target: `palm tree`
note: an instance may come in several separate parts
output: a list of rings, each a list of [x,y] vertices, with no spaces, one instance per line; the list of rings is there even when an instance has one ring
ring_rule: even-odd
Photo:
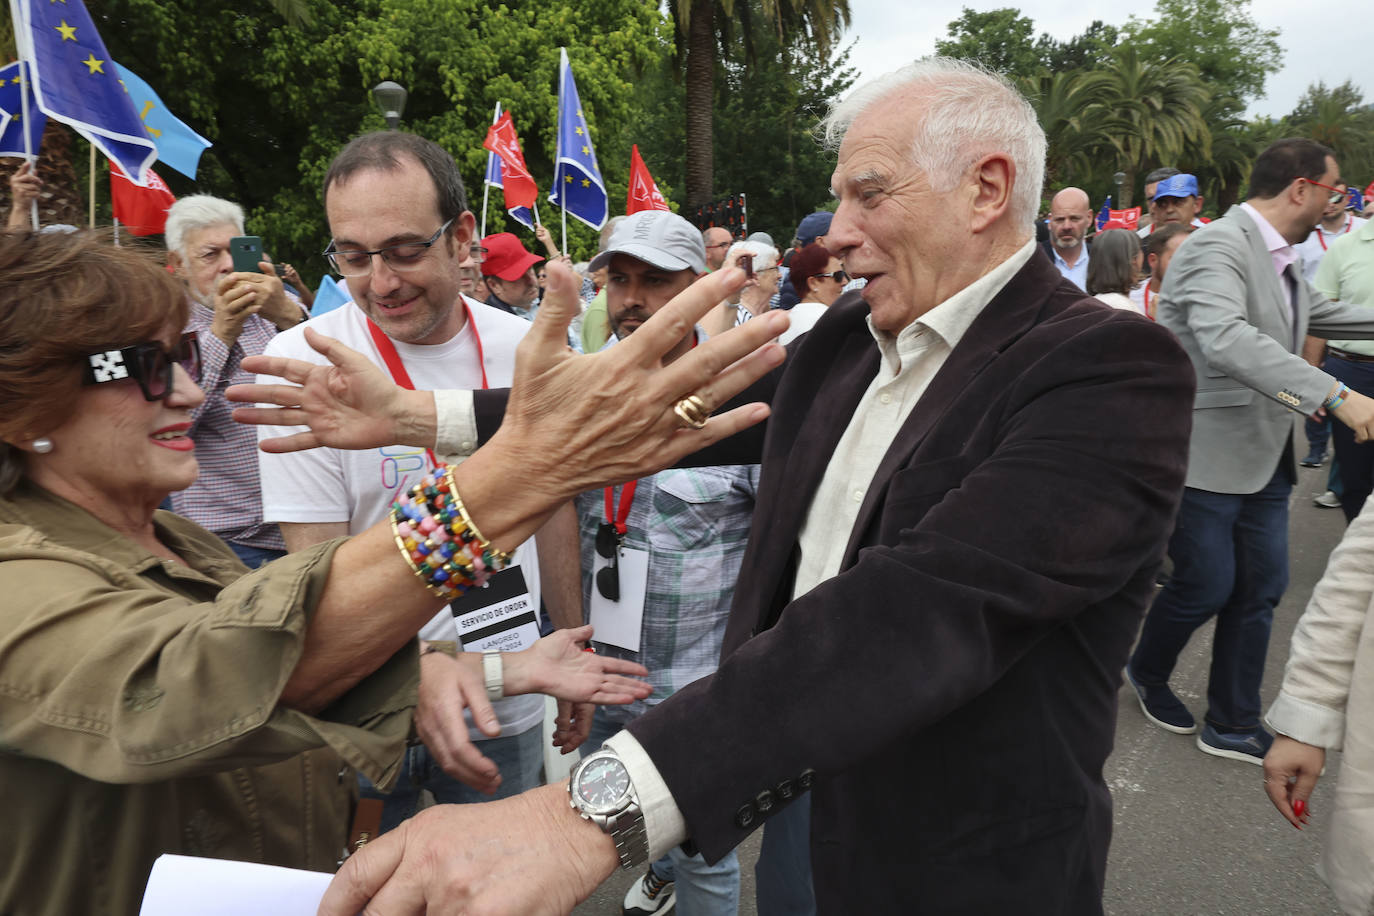
[[[849,0],[673,0],[669,7],[675,22],[678,57],[685,58],[686,100],[686,205],[693,208],[709,202],[713,196],[713,113],[715,78],[719,45],[740,39],[749,58],[753,58],[753,38],[756,28],[770,27],[782,41],[803,41],[813,45],[819,55],[827,55],[831,43],[850,22]]]
[[[1101,70],[1075,70],[1054,73],[1044,72],[1038,76],[1021,80],[1021,88],[1035,110],[1040,124],[1047,137],[1046,184],[1051,186],[1067,182],[1092,171],[1094,166],[1105,158],[1114,157],[1118,151],[1115,140],[1120,126],[1115,112],[1112,76]]]
[[[1259,136],[1238,114],[1244,106],[1238,99],[1218,94],[1208,101],[1202,112],[1210,132],[1210,156],[1204,159],[1192,158],[1199,164],[1193,169],[1220,213],[1223,213],[1238,200],[1241,187],[1247,177],[1254,159],[1262,147]]]
[[[1114,114],[1119,122],[1116,136],[1121,170],[1126,174],[1120,207],[1130,207],[1136,174],[1148,164],[1176,161],[1191,144],[1203,161],[1211,157],[1211,135],[1202,113],[1208,101],[1209,93],[1193,64],[1175,59],[1164,61],[1143,61],[1132,45],[1117,48],[1114,64],[1106,70],[1112,80]]]

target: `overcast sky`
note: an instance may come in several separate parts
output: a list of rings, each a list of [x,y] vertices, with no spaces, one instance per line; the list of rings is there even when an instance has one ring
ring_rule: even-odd
[[[1279,117],[1290,112],[1309,85],[1322,80],[1330,87],[1351,79],[1362,91],[1366,104],[1374,100],[1374,54],[1369,53],[1367,38],[1371,0],[1337,0],[1312,6],[1287,0],[1252,0],[1251,13],[1261,27],[1280,29],[1278,41],[1284,52],[1281,70],[1266,80],[1265,98],[1252,103],[1249,114]],[[845,41],[856,40],[850,60],[859,70],[860,80],[887,72],[915,58],[933,53],[936,41],[947,36],[949,23],[959,17],[964,6],[982,10],[1013,6],[1032,19],[1036,36],[1045,31],[1062,41],[1082,32],[1097,17],[1112,25],[1122,26],[1132,12],[1147,17],[1154,7],[1147,3],[1112,5],[1123,12],[1093,12],[1094,4],[1075,0],[1025,0],[1021,2],[980,2],[976,0],[927,0],[920,4],[895,3],[890,0],[850,0],[852,24]],[[1344,50],[1348,35],[1365,50]]]

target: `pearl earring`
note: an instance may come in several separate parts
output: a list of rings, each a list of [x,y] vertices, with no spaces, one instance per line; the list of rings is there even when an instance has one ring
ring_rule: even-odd
[[[36,438],[32,443],[32,447],[35,452],[39,454],[47,454],[52,452],[54,448],[54,444],[51,439],[44,437]]]

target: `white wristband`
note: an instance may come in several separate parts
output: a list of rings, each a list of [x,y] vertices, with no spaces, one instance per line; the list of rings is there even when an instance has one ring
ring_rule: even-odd
[[[504,698],[503,683],[503,664],[500,651],[489,650],[482,653],[484,679],[487,696],[492,702]]]

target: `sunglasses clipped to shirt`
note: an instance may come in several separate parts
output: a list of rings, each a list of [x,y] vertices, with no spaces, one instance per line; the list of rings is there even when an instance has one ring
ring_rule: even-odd
[[[164,400],[173,392],[174,378],[173,366],[178,363],[193,381],[199,383],[201,376],[201,362],[199,345],[195,333],[188,332],[182,335],[177,344],[169,351],[161,342],[153,341],[136,344],[128,347],[88,354],[84,369],[83,384],[97,384],[132,379],[137,381],[146,401]]]

